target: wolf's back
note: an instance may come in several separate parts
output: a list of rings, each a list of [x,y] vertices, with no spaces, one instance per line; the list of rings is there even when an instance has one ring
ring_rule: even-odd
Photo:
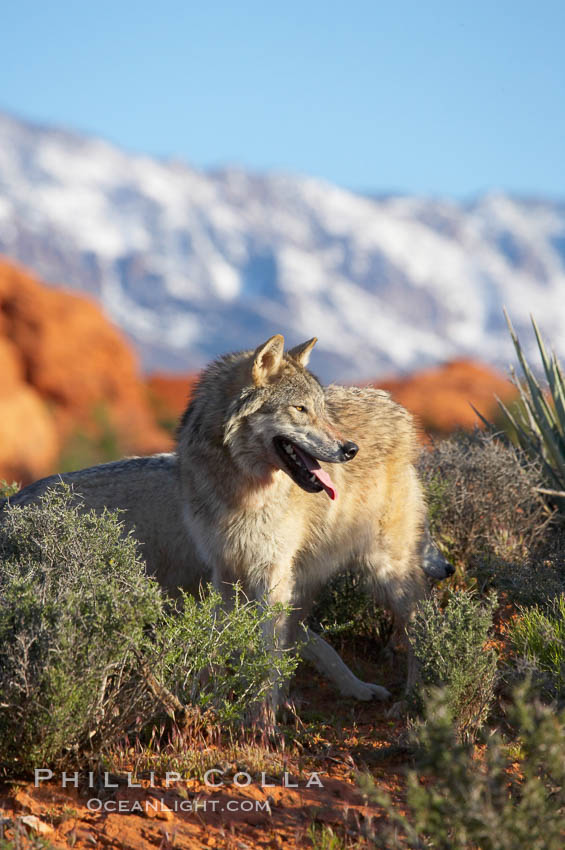
[[[370,387],[345,387],[337,385],[331,385],[325,388],[326,405],[332,416],[342,430],[360,446],[359,454],[355,459],[355,464],[363,466],[367,462],[370,466],[393,455],[401,456],[407,463],[414,463],[420,451],[416,428],[412,415],[403,407],[394,401],[388,392]]]
[[[45,492],[63,482],[71,487],[78,504],[86,510],[93,509],[99,513],[105,508],[123,511],[124,533],[132,532],[138,542],[149,573],[154,574],[162,585],[174,593],[179,586],[192,591],[207,573],[198,561],[183,521],[176,453],[166,453],[145,457],[129,458],[59,475],[53,475],[35,482],[0,504],[0,508],[21,507],[37,502]]]

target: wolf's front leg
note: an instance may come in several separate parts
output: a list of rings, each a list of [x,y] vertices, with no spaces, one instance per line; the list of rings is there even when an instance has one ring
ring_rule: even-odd
[[[273,612],[262,620],[262,635],[264,644],[272,659],[267,695],[261,700],[250,706],[247,713],[249,721],[265,729],[274,729],[275,718],[281,699],[281,689],[278,679],[278,660],[287,646],[288,622],[288,612],[283,610],[277,614]],[[292,595],[292,567],[288,564],[264,570],[260,577],[247,576],[247,581],[242,583],[242,591],[245,598],[257,602],[260,607],[266,609],[277,604],[288,606]],[[229,570],[216,569],[214,575],[214,585],[221,594],[224,605],[229,611],[233,606],[235,579]]]
[[[390,692],[382,686],[360,680],[345,663],[336,650],[319,635],[304,626],[305,640],[301,648],[301,654],[303,658],[312,662],[318,670],[336,685],[342,695],[364,701],[375,699],[380,700],[386,700],[391,696]]]
[[[303,594],[299,606],[294,607],[289,617],[288,636],[287,640],[291,646],[297,646],[301,656],[312,663],[319,672],[335,685],[342,695],[363,701],[368,701],[373,699],[384,700],[390,697],[389,691],[382,686],[363,681],[356,676],[343,660],[336,650],[319,635],[307,627],[304,622],[311,608],[312,601],[307,594]]]
[[[288,646],[289,607],[293,592],[293,578],[292,565],[288,563],[281,563],[271,568],[265,581],[256,588],[256,597],[261,605],[267,608],[277,605],[284,606],[283,610],[276,614],[271,611],[271,615],[264,620],[262,625],[263,637],[267,649],[271,654],[272,659],[269,692],[262,704],[260,710],[260,715],[264,718],[269,718],[273,726],[279,708],[281,704],[284,689],[279,680],[279,660]]]

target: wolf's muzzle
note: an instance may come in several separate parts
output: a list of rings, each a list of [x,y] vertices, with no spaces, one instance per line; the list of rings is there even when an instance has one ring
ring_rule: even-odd
[[[341,446],[341,452],[343,456],[343,460],[346,461],[352,460],[358,452],[359,448],[354,442],[348,441]]]

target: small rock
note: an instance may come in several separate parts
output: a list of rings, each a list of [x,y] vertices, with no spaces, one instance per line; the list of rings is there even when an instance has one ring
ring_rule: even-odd
[[[39,820],[39,818],[34,815],[29,815],[21,817],[21,822],[30,828],[37,832],[41,834],[49,834],[53,832],[53,827]]]

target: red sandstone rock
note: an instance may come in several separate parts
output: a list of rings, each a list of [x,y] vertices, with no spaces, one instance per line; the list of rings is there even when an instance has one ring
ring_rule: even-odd
[[[404,378],[377,381],[374,385],[389,391],[395,399],[413,413],[426,431],[442,434],[448,433],[459,427],[471,428],[480,423],[479,417],[474,413],[471,404],[489,421],[499,416],[495,395],[507,402],[513,399],[517,393],[510,381],[491,367],[468,359],[462,359],[449,362],[440,366],[416,372]]]
[[[19,267],[5,260],[0,265],[0,477],[14,476],[26,482],[53,470],[59,447],[67,437],[78,429],[94,437],[100,429],[102,422],[115,433],[116,441],[124,453],[148,453],[169,448],[170,440],[155,423],[138,370],[137,360],[128,342],[103,314],[101,308],[88,298],[43,285]]]
[[[37,392],[25,384],[21,384],[12,388],[8,394],[0,393],[0,479],[6,479],[10,484],[13,480],[28,482],[42,476],[51,469],[59,453],[60,446],[55,424],[45,404]]]
[[[177,421],[184,411],[199,376],[195,373],[185,374],[172,374],[157,372],[149,375],[146,379],[146,386],[150,403],[159,422],[170,423]]]
[[[156,373],[142,383],[134,353],[120,331],[105,318],[101,309],[91,299],[41,284],[22,269],[7,261],[0,262],[0,477],[27,482],[55,470],[59,450],[68,436],[79,429],[95,438],[103,426],[112,429],[121,453],[148,453],[170,448],[171,440],[154,422],[171,424],[182,414],[198,376]],[[389,390],[393,396],[415,414],[425,429],[437,433],[447,433],[458,427],[471,427],[478,421],[470,402],[488,419],[497,416],[495,393],[507,402],[516,395],[512,384],[492,368],[469,360],[459,360],[403,378],[377,381],[375,385]]]
[[[471,403],[489,420],[498,416],[495,394],[507,403],[516,396],[516,390],[508,379],[491,367],[471,360],[460,359],[432,368],[416,372],[404,378],[377,380],[374,385],[389,391],[397,401],[414,413],[425,430],[440,434],[449,433],[458,427],[471,428],[480,421],[472,409]],[[185,408],[198,376],[194,374],[182,375],[156,373],[145,379],[150,400],[158,420],[162,422],[171,422],[179,418]]]

